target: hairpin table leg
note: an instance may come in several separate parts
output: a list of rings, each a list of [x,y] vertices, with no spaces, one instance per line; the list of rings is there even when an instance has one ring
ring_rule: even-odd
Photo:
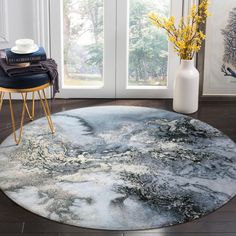
[[[0,92],[0,110],[1,112],[3,101],[5,92],[4,94],[4,92]]]
[[[13,133],[14,139],[17,145],[20,143],[22,135],[22,133],[24,122],[25,113],[27,104],[26,105],[27,97],[27,93],[25,94],[26,95],[22,94],[23,101],[23,105],[21,118],[19,134],[18,139],[16,133],[15,121],[14,112],[12,104],[12,100],[11,93],[9,93],[9,99],[10,109],[12,124]]]
[[[35,112],[34,109],[35,111],[34,107],[35,103],[34,96],[34,91],[32,94],[32,111],[31,115],[28,107],[27,102],[27,100],[25,104],[26,111],[30,120],[33,121],[34,119]],[[21,93],[22,97],[23,99],[23,93]]]
[[[39,90],[38,93],[43,109],[45,114],[48,121],[48,123],[52,133],[55,133],[55,130],[51,117],[50,109],[48,103],[44,89],[43,91],[42,89],[43,93],[43,99]]]

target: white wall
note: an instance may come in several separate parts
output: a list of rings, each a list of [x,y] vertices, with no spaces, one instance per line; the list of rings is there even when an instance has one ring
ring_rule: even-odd
[[[0,49],[9,48],[15,45],[15,40],[21,38],[32,38],[39,45],[44,47],[47,53],[48,57],[50,57],[49,22],[49,0],[0,0]],[[15,99],[21,99],[21,96],[14,94],[13,97]],[[47,94],[49,97],[49,89]]]
[[[12,47],[16,39],[23,38],[30,38],[34,39],[36,43],[45,47],[49,54],[49,38],[48,7],[48,0],[0,0],[0,48]]]

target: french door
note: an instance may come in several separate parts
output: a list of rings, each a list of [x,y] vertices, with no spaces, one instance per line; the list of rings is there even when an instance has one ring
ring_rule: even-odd
[[[51,0],[50,4],[51,46],[51,55],[58,63],[59,67],[61,92],[59,96],[66,98],[169,98],[172,96],[173,84],[173,79],[179,64],[179,60],[172,50],[168,42],[165,32],[155,29],[150,23],[147,16],[150,11],[154,11],[158,12],[164,16],[174,15],[177,20],[181,18],[183,9],[182,0]]]

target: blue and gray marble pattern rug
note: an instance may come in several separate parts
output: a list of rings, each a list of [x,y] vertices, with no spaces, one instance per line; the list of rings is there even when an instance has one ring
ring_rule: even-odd
[[[201,217],[217,209],[229,201],[236,193],[236,144],[216,129],[206,124],[188,117],[174,113],[155,109],[136,107],[112,107],[95,107],[72,110],[52,115],[57,130],[54,135],[50,134],[46,119],[42,118],[24,127],[23,140],[19,146],[14,146],[12,136],[6,139],[0,146],[0,187],[8,197],[23,207],[37,214],[50,219],[72,225],[90,228],[114,230],[131,230],[156,228],[188,222]]]

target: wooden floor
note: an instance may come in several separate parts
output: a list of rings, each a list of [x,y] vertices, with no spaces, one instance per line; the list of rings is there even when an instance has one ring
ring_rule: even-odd
[[[84,229],[65,225],[53,222],[49,220],[42,218],[27,211],[18,206],[10,200],[0,191],[0,236],[16,235],[55,236],[73,236],[77,235],[100,236],[106,235],[117,236],[125,235],[130,236],[154,236],[215,236],[236,236],[236,198],[217,211],[194,222],[184,224],[177,226],[150,231],[128,232],[97,231]],[[199,119],[221,130],[236,142],[236,102],[201,102],[199,112],[191,116]],[[52,113],[82,107],[93,106],[124,105],[143,106],[171,110],[171,100],[82,100],[57,100],[51,103]],[[10,116],[7,101],[3,106],[0,116],[0,143],[8,136],[12,133],[11,129]],[[21,102],[14,102],[16,114],[19,118],[21,107]],[[37,118],[43,115],[42,110],[37,102],[36,106],[37,112]]]

